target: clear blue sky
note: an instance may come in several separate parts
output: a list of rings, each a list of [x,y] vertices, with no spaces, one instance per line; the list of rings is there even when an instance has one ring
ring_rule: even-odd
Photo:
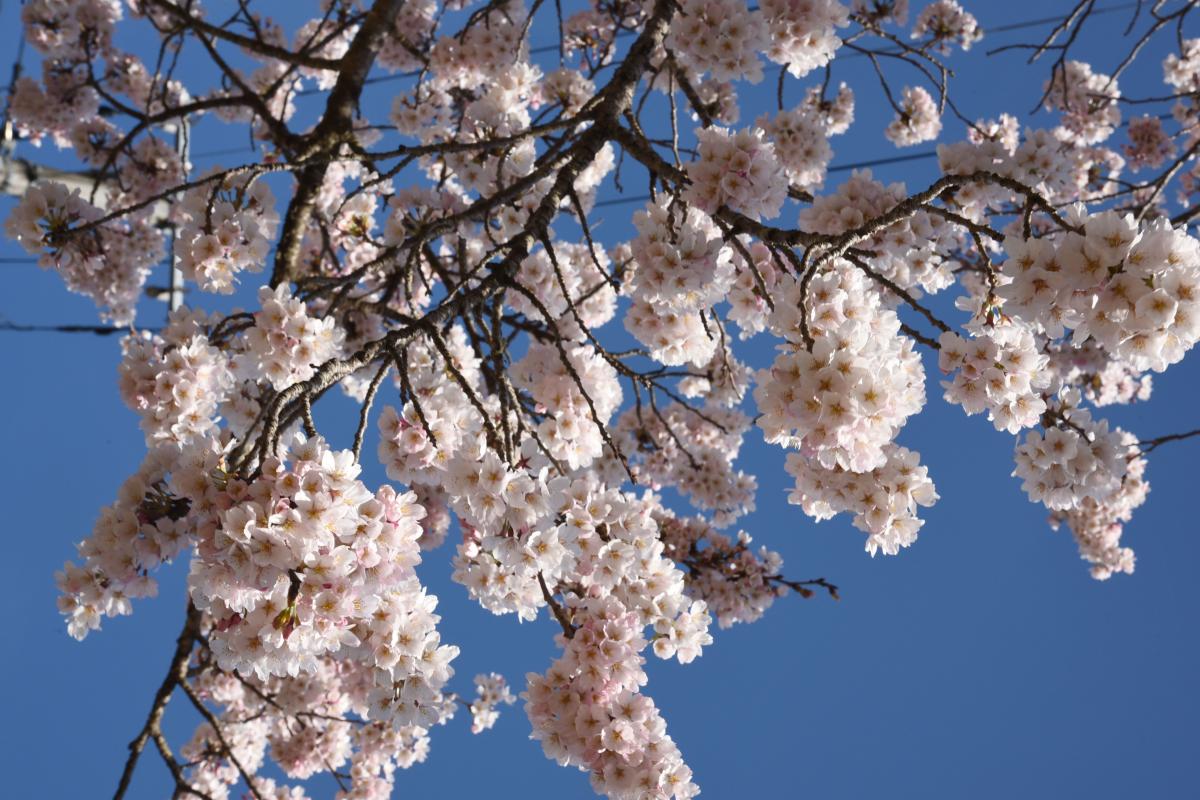
[[[903,433],[901,442],[921,452],[942,497],[913,547],[894,558],[871,559],[862,552],[863,537],[842,518],[816,525],[786,503],[782,453],[750,434],[740,464],[759,476],[758,510],[742,521],[757,541],[782,552],[790,578],[827,577],[841,586],[843,600],[783,598],[758,623],[721,632],[699,660],[685,667],[652,659],[649,687],[707,798],[761,797],[1200,797],[1194,761],[1200,745],[1196,579],[1200,540],[1195,506],[1198,441],[1163,446],[1150,459],[1151,495],[1125,532],[1139,559],[1135,575],[1093,582],[1068,533],[1048,530],[1043,509],[1027,503],[1012,472],[1012,438],[941,403],[935,363],[928,361],[930,405]],[[129,741],[141,727],[183,614],[183,563],[161,572],[162,594],[80,643],[69,638],[55,607],[53,574],[144,454],[135,416],[122,405],[116,391],[117,337],[0,333],[0,355],[8,379],[0,410],[7,453],[0,493],[10,550],[0,681],[4,688],[1,756],[7,797],[88,798],[112,795]],[[519,705],[505,709],[494,731],[473,737],[463,717],[433,732],[430,759],[398,776],[396,797],[593,797],[585,775],[545,760]],[[527,671],[543,671],[553,656],[553,624],[491,617],[449,581],[451,546],[428,554],[421,575],[441,600],[443,639],[462,646],[454,686],[469,693],[474,673],[498,670],[520,689]],[[996,35],[952,62],[959,70],[953,94],[968,117],[1028,111],[1038,97],[1043,68],[1029,72],[1016,54],[985,59],[987,47],[1034,37],[1036,30]],[[0,319],[26,323],[93,322],[91,301],[66,294],[57,276],[26,264],[5,264]],[[1200,356],[1193,355],[1156,380],[1151,402],[1111,412],[1111,419],[1145,437],[1199,427]],[[857,122],[849,135],[835,139],[835,165],[896,154],[879,134],[890,115],[863,59],[838,67],[858,92]],[[1126,12],[1098,18],[1079,50],[1103,72],[1119,59]],[[1058,14],[1072,2],[967,3],[986,28]],[[1165,94],[1158,65],[1166,41],[1160,38],[1121,86],[1140,95]],[[317,407],[317,424],[336,443],[347,446],[353,433],[349,403],[338,397]],[[153,754],[147,754],[129,796],[140,800],[166,796],[169,778]],[[876,169],[877,176],[919,187],[936,177],[929,160]],[[177,699],[168,710],[166,728],[176,746],[188,738],[197,719]],[[606,242],[628,236],[631,205],[604,209]],[[0,54],[16,42],[18,6],[9,1],[0,12]],[[773,72],[743,108],[742,125],[756,117],[775,88]],[[209,165],[199,154],[240,142],[201,134],[192,145],[198,167]],[[385,84],[370,89],[367,111],[380,118],[395,89]],[[385,481],[382,470],[368,458],[366,482]],[[155,324],[162,308],[148,305],[141,324]],[[948,120],[944,138],[962,137],[962,125]],[[0,258],[21,256],[14,244],[3,242]],[[534,29],[534,43],[551,40],[552,31]],[[332,782],[314,790],[314,797],[332,796]],[[1,217],[13,204],[0,199]]]

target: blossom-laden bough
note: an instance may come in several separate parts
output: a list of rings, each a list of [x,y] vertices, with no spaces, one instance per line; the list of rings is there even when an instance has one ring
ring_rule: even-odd
[[[551,622],[562,654],[521,692],[534,734],[550,758],[588,772],[597,791],[613,798],[690,798],[700,791],[646,686],[646,654],[688,663],[714,642],[708,628],[755,621],[782,595],[838,594],[833,583],[784,576],[780,555],[726,529],[755,508],[756,479],[735,464],[751,429],[785,450],[793,502],[816,521],[847,513],[873,553],[895,554],[917,541],[923,509],[939,499],[928,469],[896,437],[927,401],[922,349],[937,351],[945,400],[1017,437],[1015,472],[1029,496],[1070,529],[1097,579],[1134,570],[1121,530],[1146,496],[1146,455],[1197,430],[1140,441],[1094,412],[1150,397],[1152,375],[1180,361],[1200,336],[1200,243],[1187,232],[1200,175],[1200,41],[1181,36],[1192,2],[1153,4],[1131,21],[1129,54],[1106,73],[1070,57],[1095,5],[1081,1],[1029,54],[1054,59],[1038,104],[1058,115],[1055,128],[1024,128],[1014,115],[970,121],[953,102],[948,58],[982,37],[975,17],[954,0],[930,2],[905,34],[907,1],[598,0],[575,9],[511,0],[327,0],[291,31],[242,0],[225,16],[190,0],[28,0],[22,18],[43,74],[15,81],[8,113],[25,143],[69,146],[88,171],[91,192],[37,182],[6,221],[6,232],[117,325],[130,325],[147,275],[166,250],[194,290],[225,295],[265,280],[250,311],[173,310],[166,328],[124,339],[120,395],[140,417],[149,454],[57,579],[69,631],[79,639],[156,591],[155,569],[185,555],[190,562],[187,614],[173,657],[120,778],[118,799],[129,790],[140,755],[152,744],[171,771],[177,797],[304,798],[306,789],[259,775],[269,758],[291,782],[330,772],[345,798],[387,798],[399,769],[425,758],[432,728],[467,707],[479,733],[516,697],[499,674],[477,676],[473,700],[452,691],[454,656],[416,566],[458,525],[453,578],[488,611]],[[895,117],[882,134],[899,148],[939,138],[947,113],[968,125],[967,140],[938,145],[939,178],[917,192],[860,171],[827,190],[832,139],[854,123],[854,90],[833,80],[840,54],[868,59]],[[242,125],[260,157],[197,175],[163,130],[213,130]],[[624,190],[643,178],[650,191],[629,242],[600,242],[597,193],[608,180]],[[1117,82],[1162,31],[1180,32],[1163,65],[1168,97],[1125,97]],[[312,409],[335,386],[361,404],[352,444],[341,450],[319,434]],[[778,70],[778,109],[739,129],[738,94]],[[181,693],[204,721],[176,752],[160,725],[169,699]],[[364,88],[403,77],[387,120],[362,117]],[[364,484],[361,459],[377,403],[378,458],[396,486]],[[117,46],[120,26],[149,29],[162,45],[149,61]],[[774,360],[755,368],[741,343],[756,336],[775,344]],[[311,126],[298,122],[298,102],[314,95],[325,104]],[[961,318],[949,319],[927,298],[953,289]],[[1171,115],[1126,117],[1125,107],[1173,103]],[[608,323],[619,319],[638,346],[618,348]],[[557,46],[531,46],[543,29],[557,30]],[[784,88],[796,83],[804,99],[785,108]],[[895,86],[892,65],[919,83]]]

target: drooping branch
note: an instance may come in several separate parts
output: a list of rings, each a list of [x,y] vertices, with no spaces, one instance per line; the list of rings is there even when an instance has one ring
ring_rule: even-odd
[[[200,631],[201,613],[189,600],[184,625],[176,640],[176,647],[165,676],[154,697],[147,719],[138,735],[129,745],[129,753],[113,800],[122,800],[127,792],[140,757],[148,741],[153,738],[175,780],[177,793],[185,791],[199,796],[203,796],[184,781],[181,767],[166,747],[162,736],[161,723],[167,705],[175,689],[186,683],[188,661]]]

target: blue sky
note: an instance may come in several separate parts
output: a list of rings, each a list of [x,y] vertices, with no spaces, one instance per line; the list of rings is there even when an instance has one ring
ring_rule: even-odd
[[[739,464],[759,476],[758,510],[740,523],[757,541],[783,553],[789,578],[827,577],[841,587],[843,600],[784,598],[758,623],[715,632],[716,643],[688,667],[651,659],[649,687],[707,797],[1012,797],[1179,797],[1200,795],[1194,760],[1200,742],[1195,578],[1200,539],[1195,507],[1198,440],[1164,446],[1150,457],[1151,495],[1124,534],[1138,556],[1137,572],[1102,583],[1092,581],[1067,532],[1051,533],[1042,508],[1028,503],[1012,473],[1012,438],[940,401],[935,363],[927,359],[929,405],[904,431],[900,442],[920,452],[943,499],[929,511],[918,543],[895,558],[868,558],[862,535],[841,518],[816,525],[787,503],[783,454],[750,433]],[[9,379],[0,406],[8,457],[0,492],[13,553],[1,616],[6,634],[0,673],[5,713],[0,756],[10,797],[87,798],[111,795],[129,742],[141,726],[182,618],[184,563],[163,570],[161,595],[79,643],[69,638],[56,610],[52,576],[145,452],[135,416],[122,405],[116,391],[117,337],[0,332],[0,354]],[[463,717],[433,732],[430,759],[398,776],[396,797],[592,797],[585,775],[545,760],[518,705],[505,710],[493,731],[473,737]],[[443,639],[462,646],[454,686],[467,693],[476,672],[499,671],[520,689],[525,672],[544,670],[553,656],[553,624],[491,617],[449,580],[451,546],[427,554],[421,575],[441,600]],[[1034,38],[1034,29],[986,38],[970,54],[954,56],[956,98],[967,117],[1027,112],[1037,100],[1044,68],[1026,69],[1018,53],[985,58],[988,47]],[[0,263],[8,289],[0,299],[0,319],[23,323],[93,322],[91,301],[65,293],[57,276],[28,264]],[[1156,380],[1152,401],[1109,413],[1113,420],[1144,437],[1199,427],[1200,362],[1194,354]],[[836,165],[897,154],[879,135],[890,116],[864,58],[837,67],[858,93],[857,124],[834,142]],[[1102,72],[1121,58],[1126,11],[1096,18],[1078,52]],[[985,28],[1051,16],[1073,3],[968,3]],[[1169,43],[1160,37],[1120,85],[1130,94],[1165,94],[1157,64]],[[318,426],[334,443],[347,447],[355,424],[348,401],[331,397],[316,408]],[[170,782],[164,768],[148,753],[129,797],[165,797]],[[937,176],[927,159],[875,169],[876,176],[918,188]],[[603,209],[605,242],[628,237],[633,204]],[[238,145],[216,127],[199,131],[192,147],[198,167],[209,166],[200,153]],[[741,125],[749,124],[774,96],[774,74],[746,96]],[[167,715],[167,732],[179,745],[197,720],[176,698]],[[18,7],[8,2],[0,12],[0,53],[15,43]],[[396,86],[382,83],[369,89],[367,112],[381,118]],[[367,484],[385,480],[382,469],[367,457]],[[819,76],[788,85],[790,103]],[[162,309],[148,304],[141,324],[155,324]],[[963,126],[948,119],[944,139],[960,138]],[[2,242],[0,259],[23,255],[12,243]],[[534,42],[551,41],[552,28],[534,28]],[[315,783],[314,797],[330,796],[333,784]],[[56,157],[45,149],[20,151],[28,157]],[[938,306],[956,321],[947,296]],[[610,182],[600,197],[617,198]],[[13,204],[0,198],[1,217]]]

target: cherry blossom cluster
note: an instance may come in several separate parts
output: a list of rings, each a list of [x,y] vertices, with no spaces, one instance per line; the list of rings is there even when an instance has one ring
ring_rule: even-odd
[[[481,23],[465,29],[463,36],[441,36],[434,44],[430,54],[429,61],[436,88],[474,88],[500,75],[517,60],[525,31],[525,23],[528,15],[523,3],[518,0],[507,0],[488,7]]]
[[[1191,91],[1200,83],[1200,38],[1183,40],[1180,54],[1170,53],[1163,59],[1163,68],[1164,80],[1167,84],[1182,91]]]
[[[767,298],[773,294],[777,279],[778,270],[776,257],[764,243],[753,242],[746,245],[744,255],[740,248],[734,248],[733,260],[737,271],[737,276],[727,298],[729,303],[728,319],[735,323],[739,330],[739,338],[746,339],[766,329],[771,309]]]
[[[906,24],[909,10],[909,0],[853,0],[851,8],[856,18],[869,25],[879,25],[889,22],[902,26]]]
[[[968,340],[953,332],[943,333],[939,341],[939,367],[945,373],[953,373],[952,379],[942,383],[947,401],[961,406],[969,416],[986,410],[996,429],[1014,433],[1037,424],[1047,407],[1041,395],[1051,379],[1047,371],[1049,358],[1041,353],[1031,329],[1018,324],[991,327]]]
[[[123,401],[143,418],[141,424],[149,446],[163,441],[185,445],[213,435],[218,423],[218,408],[232,392],[234,381],[228,356],[210,342],[207,334],[220,321],[210,319],[202,313],[181,309],[171,313],[171,321],[161,335],[144,334],[127,337],[124,341],[118,384]]]
[[[789,502],[801,506],[806,514],[818,521],[828,519],[839,513],[852,513],[854,526],[867,534],[866,551],[873,556],[880,551],[886,555],[894,555],[914,542],[924,521],[917,517],[918,507],[929,507],[939,498],[924,466],[919,465],[919,454],[899,445],[889,444],[884,448],[882,464],[868,472],[854,472],[837,467],[826,469],[796,453],[789,454],[784,468],[795,478],[795,488],[789,495]]]
[[[712,358],[700,371],[681,378],[678,385],[679,392],[683,397],[703,400],[708,405],[728,408],[739,405],[747,396],[753,377],[753,370],[735,357],[728,345],[719,348]]]
[[[441,644],[436,628],[436,598],[425,593],[413,569],[419,563],[422,509],[411,492],[400,496],[386,484],[373,494],[356,478],[361,468],[350,451],[331,451],[322,439],[295,436],[284,458],[267,458],[253,481],[221,476],[219,464],[201,472],[212,458],[196,459],[171,476],[201,519],[189,583],[192,601],[216,621],[208,643],[221,668],[263,678],[313,672],[326,655],[359,660],[374,669],[374,685],[370,691],[371,718],[427,728],[439,719],[440,689],[454,672],[449,665],[459,648]]]
[[[1081,199],[1104,198],[1115,189],[1115,182],[1124,166],[1124,159],[1116,151],[1103,147],[1091,147],[1060,138],[1062,129],[1028,129],[1018,144],[1016,126],[1002,118],[998,121],[982,123],[969,141],[937,145],[942,170],[947,174],[964,175],[980,171],[990,171],[1015,180],[1050,199],[1064,204]],[[970,217],[982,217],[988,207],[1001,207],[1013,197],[1009,190],[997,185],[973,183],[956,191],[955,197]],[[982,136],[980,132],[989,132],[989,136]]]
[[[1016,468],[1013,474],[1023,480],[1022,488],[1034,502],[1040,502],[1053,511],[1062,511],[1074,508],[1084,499],[1102,500],[1118,490],[1126,469],[1127,445],[1124,432],[1119,429],[1110,430],[1106,420],[1094,420],[1086,410],[1066,406],[1053,409],[1062,424],[1046,428],[1044,432],[1029,431],[1016,449]]]
[[[136,302],[152,266],[163,258],[163,238],[144,215],[129,217],[101,224],[102,212],[61,183],[40,182],[30,187],[5,222],[5,233],[20,244],[28,253],[39,256],[39,266],[57,270],[70,291],[90,297],[100,309],[102,318],[121,326],[133,320]],[[76,230],[87,225],[87,230]]]
[[[722,301],[733,283],[734,273],[730,248],[725,246],[719,230],[708,215],[693,207],[673,204],[668,198],[661,198],[636,214],[633,221],[639,233],[631,243],[633,264],[624,286],[631,296],[654,305],[674,310],[690,310],[710,307]]]
[[[1174,143],[1163,128],[1161,120],[1156,117],[1144,115],[1129,121],[1127,128],[1128,143],[1121,148],[1129,167],[1135,171],[1141,169],[1159,167],[1176,152]]]
[[[1149,400],[1153,383],[1152,376],[1132,369],[1128,364],[1116,359],[1093,341],[1076,346],[1066,343],[1048,347],[1052,374],[1065,386],[1077,388],[1089,403],[1097,407]]]
[[[234,291],[237,274],[243,271],[260,272],[264,264],[279,222],[273,194],[266,182],[228,177],[215,189],[208,185],[201,185],[185,193],[179,204],[180,226],[175,239],[175,263],[187,280],[193,280],[205,291],[228,294]]]
[[[616,800],[650,797],[680,800],[693,797],[699,792],[677,746],[666,732],[666,724],[652,700],[638,691],[646,679],[639,653],[646,645],[638,615],[612,596],[582,599],[577,614],[586,617],[569,638],[562,637],[564,652],[544,675],[529,672],[527,690],[522,695],[533,729],[533,737],[540,741],[547,756],[564,766],[570,765],[589,772],[596,791]]]
[[[898,147],[905,147],[936,139],[942,130],[941,113],[939,107],[927,90],[922,87],[905,86],[897,108],[897,115],[885,130],[884,135]]]
[[[526,391],[535,402],[537,410],[546,415],[538,427],[539,436],[549,455],[563,461],[572,469],[586,466],[602,454],[604,442],[599,425],[606,424],[621,403],[623,394],[616,369],[588,344],[561,350],[551,344],[533,343],[524,357],[512,365],[510,375],[515,386]]]
[[[99,114],[100,97],[94,88],[82,84],[80,77],[71,71],[61,72],[53,69],[53,62],[47,61],[43,63],[43,79],[41,83],[29,76],[19,77],[13,86],[10,114],[22,136],[37,146],[47,137],[58,146],[68,146],[81,127],[94,121]]]
[[[941,218],[924,210],[920,210],[906,218],[885,227],[862,240],[862,249],[874,252],[865,261],[881,275],[905,290],[937,292],[954,282],[949,263],[939,254],[951,248],[956,238],[953,228]],[[884,184],[874,179],[870,170],[856,171],[832,193],[815,197],[811,205],[800,211],[799,228],[808,232],[837,235],[861,228],[867,222],[888,212],[908,196],[903,183]]]
[[[635,474],[639,482],[656,489],[668,486],[676,488],[697,508],[713,512],[713,524],[723,527],[754,509],[757,481],[753,476],[735,469],[733,465],[750,421],[738,410],[712,407],[700,411],[674,402],[659,413],[633,409],[625,412],[617,422],[616,433],[623,450],[635,454]]]
[[[684,65],[699,74],[710,73],[715,80],[724,81],[744,78],[754,82],[761,81],[763,73],[758,54],[768,46],[770,35],[761,13],[750,10],[742,0],[684,0],[679,13],[673,20],[665,44],[680,60]]]
[[[754,396],[759,413],[758,423],[767,441],[796,449],[829,469],[837,467],[863,473],[884,464],[887,446],[908,418],[924,405],[924,371],[911,339],[900,334],[900,322],[895,312],[883,307],[875,290],[861,272],[845,262],[837,262],[806,285],[789,278],[781,283],[771,321],[772,331],[788,341],[771,367],[756,374]]]
[[[473,462],[482,457],[484,428],[483,420],[469,402],[466,390],[474,392],[480,381],[479,360],[471,349],[461,328],[453,327],[445,341],[447,358],[425,339],[406,346],[401,354],[408,369],[403,379],[412,395],[400,413],[390,406],[384,409],[379,421],[380,439],[378,455],[390,478],[411,485],[441,483],[440,472],[449,468],[458,454]],[[456,372],[463,380],[444,381],[444,375]],[[431,474],[431,467],[439,471]]]
[[[1091,575],[1102,581],[1115,573],[1133,573],[1134,552],[1119,545],[1124,525],[1145,499],[1150,487],[1143,477],[1147,462],[1139,450],[1136,437],[1120,428],[1110,429],[1107,420],[1094,420],[1089,412],[1077,407],[1079,393],[1069,389],[1052,409],[1056,425],[1046,428],[1043,433],[1031,430],[1016,448],[1014,476],[1022,478],[1022,487],[1033,501],[1043,503],[1051,512],[1052,527],[1066,524],[1076,539],[1082,558],[1092,564]]]
[[[1101,500],[1086,496],[1072,508],[1053,511],[1050,521],[1055,530],[1065,523],[1077,542],[1081,557],[1091,564],[1090,571],[1092,577],[1098,580],[1105,580],[1117,573],[1132,574],[1135,563],[1134,550],[1119,546],[1124,524],[1130,520],[1135,509],[1143,504],[1149,491],[1149,485],[1144,478],[1147,460],[1136,454],[1135,439],[1131,434],[1122,433],[1120,445],[1127,450],[1125,471],[1119,488]]]
[[[1004,275],[1012,281],[998,289],[1006,313],[1039,327],[1052,337],[1062,336],[1066,329],[1074,329],[1076,342],[1092,340],[1135,370],[1161,371],[1180,360],[1200,336],[1200,241],[1161,218],[1140,227],[1132,216],[1110,211],[1091,214],[1078,210],[1079,232],[1069,232],[1058,238],[1026,239],[1010,237],[1004,241],[1009,258],[1004,264]]]
[[[842,43],[835,30],[849,23],[849,10],[839,0],[765,0],[760,5],[770,33],[770,42],[766,54],[773,61],[784,66],[794,77],[801,77],[815,69],[826,66]]]
[[[953,0],[936,0],[923,8],[915,20],[911,37],[915,39],[927,39],[935,43],[942,52],[948,52],[951,44],[956,42],[964,50],[969,50],[983,35],[974,16],[963,9],[961,5]]]
[[[723,205],[753,218],[778,216],[788,190],[787,176],[775,153],[773,145],[765,140],[763,132],[756,128],[731,132],[725,128],[714,127],[697,131],[699,159],[688,164],[687,173],[690,183],[683,196],[688,203],[709,214],[713,214]]]
[[[803,106],[807,108],[821,120],[827,135],[831,136],[845,133],[854,120],[854,94],[851,88],[844,82],[839,85],[837,93],[832,100],[825,98],[823,87],[814,87],[806,93]]]
[[[109,48],[116,21],[122,18],[122,8],[118,0],[33,0],[22,7],[21,15],[29,44],[49,58],[87,58],[86,46],[102,49]],[[85,30],[90,39],[85,46]]]
[[[1046,107],[1061,112],[1063,137],[1081,144],[1095,144],[1109,137],[1122,120],[1119,105],[1115,100],[1120,94],[1116,79],[1096,72],[1085,62],[1070,60],[1064,63],[1046,83]]]
[[[555,241],[553,259],[544,247],[523,260],[514,279],[526,291],[510,290],[505,295],[505,305],[533,319],[553,322],[559,334],[570,340],[580,340],[586,337],[579,323],[595,329],[615,317],[617,296],[608,275],[611,264],[609,255],[603,249]]]
[[[364,663],[326,657],[319,660],[314,671],[287,678],[244,676],[199,668],[192,689],[198,699],[214,706],[221,733],[205,720],[182,751],[189,760],[188,783],[213,798],[226,798],[242,776],[238,767],[254,772],[269,758],[288,779],[301,781],[323,771],[346,769],[351,784],[338,795],[339,800],[384,800],[391,796],[395,771],[425,760],[429,747],[428,728],[411,725],[398,727],[362,719],[369,713],[373,674]],[[260,796],[290,800],[306,797],[300,787],[289,787],[256,775],[251,778]],[[443,724],[455,715],[453,696],[445,695],[439,700],[437,724]],[[238,761],[234,764],[225,746]]]
[[[254,325],[244,333],[244,350],[235,361],[236,372],[243,377],[264,376],[277,391],[312,377],[316,367],[338,353],[344,338],[343,331],[332,317],[316,318],[310,315],[306,306],[285,284],[273,290],[264,286],[258,291],[262,309],[254,314]]]
[[[646,346],[652,358],[668,367],[689,364],[701,367],[710,361],[717,349],[719,333],[714,328],[715,323],[707,322],[705,312],[697,310],[681,311],[661,307],[643,300],[634,300],[626,312],[623,325],[637,340]]]
[[[755,622],[777,598],[790,591],[778,582],[783,563],[782,556],[762,546],[756,551],[750,548],[751,538],[745,531],[739,531],[735,539],[720,533],[701,517],[679,518],[665,510],[658,514],[660,533],[669,556],[686,567],[686,588],[688,595],[703,600],[721,628],[727,628],[739,622]]]
[[[792,184],[806,189],[819,188],[823,183],[827,167],[833,154],[826,137],[829,125],[819,116],[804,105],[789,112],[781,112],[773,117],[761,116],[757,122],[774,144],[775,151],[786,172],[788,179]]]
[[[175,454],[168,446],[151,450],[137,471],[122,484],[115,502],[102,510],[90,536],[77,546],[82,565],[67,562],[55,578],[60,595],[57,606],[67,619],[68,633],[81,641],[90,631],[99,629],[103,617],[127,615],[132,612],[131,599],[156,596],[158,582],[148,572],[179,555],[191,542],[193,528],[185,521],[190,511],[188,502],[173,495],[167,485],[167,474]]]
[[[492,728],[499,716],[498,705],[512,705],[516,700],[503,676],[496,673],[480,674],[475,677],[476,697],[469,705],[469,710],[472,716],[471,732],[476,734]]]

